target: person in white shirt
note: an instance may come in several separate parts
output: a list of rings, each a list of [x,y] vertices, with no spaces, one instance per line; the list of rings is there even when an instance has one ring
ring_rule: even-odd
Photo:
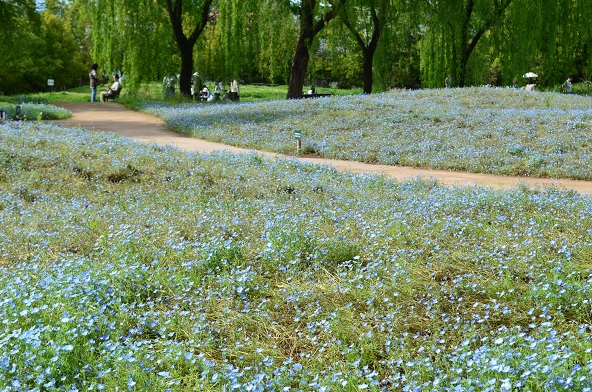
[[[228,95],[230,100],[233,101],[239,101],[240,97],[238,82],[237,82],[235,78],[231,83],[230,87],[230,91]]]
[[[100,93],[100,100],[101,102],[105,102],[105,97],[109,97],[116,96],[118,93],[121,87],[121,85],[119,81],[119,75],[116,74],[112,77],[114,78],[114,82],[112,86],[110,87],[108,91],[104,91]]]
[[[206,101],[210,98],[211,94],[207,86],[204,86],[202,90],[202,101]]]

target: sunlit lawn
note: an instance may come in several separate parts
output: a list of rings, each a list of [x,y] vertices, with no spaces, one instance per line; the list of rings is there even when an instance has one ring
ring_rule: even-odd
[[[177,85],[176,95],[164,97],[161,84],[157,82],[146,83],[132,91],[128,90],[124,80],[120,102],[128,106],[133,107],[137,106],[139,102],[145,102],[147,101],[168,103],[191,102],[191,100],[180,96]],[[0,100],[17,102],[21,101],[32,102],[90,102],[91,89],[87,85],[62,91],[45,92],[34,94],[28,94],[6,97]],[[257,102],[273,100],[286,99],[288,87],[285,85],[247,85],[240,85],[241,102]],[[361,93],[361,89],[346,89],[317,87],[317,93],[328,93],[336,95],[348,95]],[[106,91],[109,84],[105,84],[97,87],[97,97],[100,91]],[[214,82],[205,82],[212,92],[214,90]],[[224,86],[226,90],[230,86]],[[308,85],[304,88],[308,89]]]

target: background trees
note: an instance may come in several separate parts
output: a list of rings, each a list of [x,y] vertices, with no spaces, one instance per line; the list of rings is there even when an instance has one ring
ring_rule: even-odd
[[[395,6],[391,0],[350,0],[347,4],[345,0],[339,0],[341,4],[339,12],[340,20],[350,32],[357,43],[361,52],[363,60],[363,89],[364,93],[368,94],[372,92],[373,84],[374,70],[373,66],[374,58],[384,26],[389,17],[391,9]]]
[[[216,2],[212,0],[100,0],[86,2],[86,7],[91,8],[93,16],[93,57],[96,62],[113,71],[124,73],[129,88],[134,88],[144,81],[158,79],[170,73],[180,73],[180,92],[189,96],[191,79],[194,65],[194,50],[195,44],[209,22],[215,20],[216,14],[212,7]]]
[[[550,2],[539,0],[425,0],[422,12],[426,22],[420,48],[421,59],[422,85],[429,87],[441,87],[447,74],[451,74],[457,85],[500,84],[510,84],[513,79],[522,80],[521,75],[528,71],[534,71],[540,76],[538,83],[542,85],[552,85],[564,80],[568,74],[587,74],[590,69],[590,23],[591,9],[585,0],[561,0]]]
[[[6,94],[11,94],[32,91],[48,91],[47,80],[52,78],[55,82],[55,87],[78,85],[85,72],[84,57],[74,36],[66,13],[56,14],[50,8],[39,12],[35,8],[35,2],[30,0],[16,0],[11,2],[0,2],[0,57],[2,61],[0,69],[0,91]]]
[[[289,84],[288,98],[299,97],[306,84],[336,84],[342,87],[363,86],[366,93],[394,87],[442,87],[446,75],[450,73],[458,86],[487,84],[508,85],[529,70],[539,74],[538,85],[557,86],[571,73],[579,80],[587,80],[592,70],[592,8],[587,0],[444,0],[311,0],[46,0],[44,10],[36,9],[34,0],[0,1],[0,52],[3,62],[0,72],[0,92],[9,93],[45,90],[48,78],[53,78],[58,86],[70,86],[88,82],[86,72],[92,62],[98,62],[101,73],[123,72],[127,91],[132,91],[143,82],[157,80],[170,73],[181,74],[181,92],[189,94],[190,73],[197,70],[206,80],[227,82],[235,78],[246,83],[272,83]]]

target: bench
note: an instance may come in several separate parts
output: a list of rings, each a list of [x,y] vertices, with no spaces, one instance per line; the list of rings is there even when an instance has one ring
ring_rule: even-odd
[[[120,95],[122,88],[121,86],[120,88],[116,90],[116,92],[111,94],[104,97],[105,102],[107,102],[110,100],[115,100]]]
[[[315,93],[311,94],[302,94],[301,98],[305,99],[308,98],[313,98],[328,97],[332,95],[333,94],[328,93],[324,94],[320,93]]]

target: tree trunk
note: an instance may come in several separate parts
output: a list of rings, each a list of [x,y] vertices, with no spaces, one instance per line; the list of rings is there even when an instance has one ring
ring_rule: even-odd
[[[302,95],[308,64],[310,58],[308,47],[299,43],[295,55],[290,72],[290,75],[287,98],[289,99],[300,98]]]
[[[187,96],[191,96],[191,79],[193,71],[193,47],[185,47],[180,49],[181,61],[181,67],[179,83],[180,94]]]
[[[364,94],[371,94],[373,86],[373,61],[374,53],[370,54],[370,50],[363,50],[363,61],[364,59],[363,68],[363,90]]]
[[[472,54],[479,41],[484,35],[488,31],[502,19],[505,11],[513,0],[506,0],[499,2],[495,0],[495,11],[491,17],[486,20],[482,28],[474,32],[473,36],[469,39],[468,37],[469,33],[470,21],[474,7],[474,0],[470,0],[467,6],[465,19],[463,29],[463,52],[461,55],[461,60],[459,72],[459,86],[464,88],[466,80],[467,65]]]
[[[289,82],[288,88],[287,99],[301,98],[306,74],[310,55],[309,50],[314,36],[313,23],[314,11],[316,0],[302,0],[300,11],[300,34],[294,58],[291,66]]]
[[[371,2],[371,9],[373,30],[370,42],[366,44],[363,38],[350,21],[347,14],[343,14],[343,22],[348,29],[352,34],[362,51],[363,57],[363,90],[365,94],[371,94],[373,86],[373,59],[380,39],[382,27],[382,22],[376,10],[374,2]],[[381,15],[385,15],[384,3],[381,3]],[[341,4],[345,5],[345,0],[342,0]]]
[[[373,6],[372,10],[373,22],[373,32],[371,40],[366,49],[363,50],[364,62],[364,73],[363,77],[364,91],[365,94],[371,94],[373,86],[373,61],[374,57],[378,44],[381,35],[382,25],[381,21],[376,12],[376,10]]]
[[[198,21],[189,38],[185,35],[183,25],[183,0],[167,0],[166,5],[174,35],[181,58],[180,87],[180,93],[187,96],[191,96],[191,75],[193,71],[193,48],[198,38],[203,31],[207,23],[210,16],[210,8],[213,0],[205,0],[201,6]]]

